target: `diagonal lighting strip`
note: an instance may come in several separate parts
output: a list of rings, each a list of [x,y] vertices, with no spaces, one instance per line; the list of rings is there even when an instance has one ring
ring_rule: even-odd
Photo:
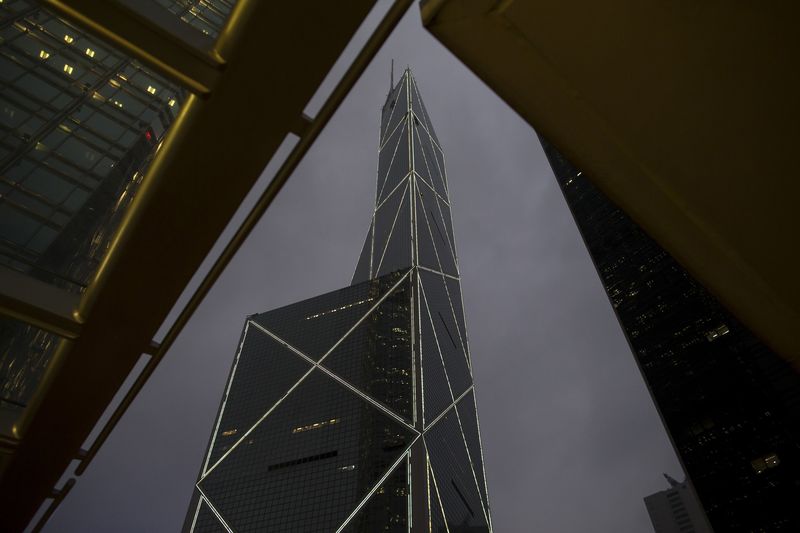
[[[441,497],[439,491],[438,486],[432,466],[430,463],[430,457],[427,448],[427,442],[425,442],[426,454],[429,469],[431,478],[433,479],[433,483],[436,495],[436,501],[438,502],[443,522],[444,522],[446,530],[449,533],[449,529],[447,517],[444,511],[443,506],[441,502]]]
[[[456,276],[451,275],[422,265],[416,265],[416,269],[427,271],[436,274],[458,281],[460,281],[460,278]]]
[[[397,97],[402,93],[403,89],[398,82],[397,94],[393,96],[395,96],[395,103],[388,118],[386,123],[387,125],[387,131],[395,112],[398,107]],[[381,143],[391,135],[387,133],[384,133],[384,137],[381,139]],[[405,74],[403,80],[405,82]],[[392,129],[392,134],[394,131]]]
[[[407,191],[407,187],[403,192],[403,196],[398,206],[397,212],[395,214],[390,231],[387,237],[379,263],[376,271],[379,272],[384,260],[386,252],[388,249],[399,215],[404,204],[406,200],[405,193]]]
[[[415,178],[422,182],[429,188],[431,192],[441,198],[430,183],[429,183],[427,179],[420,174],[414,170]]]
[[[369,492],[345,520],[343,524],[336,530],[336,533],[340,533],[350,522],[359,511],[371,497],[374,493],[385,481],[394,470],[403,460],[408,458],[411,446],[417,441],[420,436],[418,433],[412,441],[398,458],[382,476],[377,483],[373,486]]]
[[[418,88],[416,80],[412,74],[411,83],[414,89],[414,91],[417,95],[417,98],[420,103],[420,108],[426,116],[422,118],[425,124],[426,128],[425,128],[431,139],[431,140],[441,152],[441,148],[436,140],[435,140],[433,135],[428,126],[432,123],[429,116],[427,116],[427,111],[421,98],[421,94]]]
[[[470,376],[474,379],[472,371],[471,360],[469,353],[469,349],[466,331],[466,321],[463,316],[464,310],[463,298],[461,301],[461,308],[462,318],[464,322],[463,332],[459,331],[462,329],[458,320],[453,303],[453,297],[450,293],[450,290],[446,280],[443,279],[444,286],[448,299],[458,334],[459,335],[464,353],[470,373]],[[459,295],[456,297],[461,297],[460,291],[461,293],[460,280],[459,283]]]
[[[398,128],[402,126],[407,119],[408,118],[404,117],[399,120],[397,124],[395,124],[390,133],[387,134],[379,143],[379,152],[383,150],[387,145]]]
[[[198,485],[197,488],[201,495],[201,499],[204,500],[221,524],[229,533],[233,533],[232,529],[222,517],[215,507],[207,497],[200,487]]]
[[[478,435],[478,444],[481,457],[481,464],[484,483],[483,487],[484,489],[484,495],[486,499],[487,511],[487,515],[490,531],[492,531],[491,513],[489,511],[489,503],[488,486],[485,469],[485,461],[483,453],[479,418],[477,415],[477,398],[473,389],[473,399],[472,408],[476,414],[476,424]]]

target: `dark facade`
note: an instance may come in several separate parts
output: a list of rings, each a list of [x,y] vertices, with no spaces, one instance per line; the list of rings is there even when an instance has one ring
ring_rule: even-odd
[[[376,204],[372,221],[350,287],[248,318],[183,529],[192,532],[240,531],[369,532],[490,532],[488,501],[444,165],[444,157],[411,73],[407,69],[382,108]]]
[[[10,0],[0,3],[0,234],[0,270],[14,271],[74,293],[82,293],[96,272],[137,191],[158,145],[177,115],[185,96],[184,91],[91,35],[53,15],[34,1]],[[0,318],[0,434],[6,434],[30,402],[61,338],[20,321]],[[160,4],[182,20],[210,36],[216,35],[233,3],[225,0],[208,0],[199,5],[178,1],[160,0]]]
[[[782,359],[763,345],[647,234],[588,181],[586,177],[549,144],[543,141],[546,153],[661,416],[684,467],[715,531],[800,531],[800,406],[800,376]]]

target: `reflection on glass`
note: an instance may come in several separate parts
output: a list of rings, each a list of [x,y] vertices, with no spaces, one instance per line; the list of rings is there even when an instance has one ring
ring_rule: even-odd
[[[124,215],[134,199],[155,150],[178,113],[186,91],[145,69],[142,65],[31,2],[20,0],[0,4],[0,231],[0,268],[12,269],[70,292],[82,293],[97,270]],[[16,402],[24,410],[55,347],[55,336],[0,318],[4,336],[3,364],[0,384],[3,402]]]

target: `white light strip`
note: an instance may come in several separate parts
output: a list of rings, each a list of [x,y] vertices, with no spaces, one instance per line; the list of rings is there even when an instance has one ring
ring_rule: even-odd
[[[381,175],[380,160],[380,152],[379,150],[378,163],[378,174],[377,179],[379,180],[376,186],[379,189],[376,201],[381,199],[388,180],[390,170],[393,168],[393,163],[394,161],[401,143],[402,136],[398,134],[398,139],[387,167]],[[398,127],[404,124],[404,120],[401,121]]]
[[[209,508],[214,514],[221,524],[229,533],[233,533],[233,531],[214,506],[199,486],[197,486],[198,490],[200,493],[202,498],[208,506]]]
[[[376,206],[375,211],[376,212],[381,209],[386,202],[391,198],[400,187],[404,185],[404,182],[406,182],[412,173],[409,170],[402,179],[401,178],[389,194]]]
[[[444,273],[428,267],[421,265],[417,265],[415,268],[444,276],[451,279],[458,281],[460,281],[460,278],[449,274]]]
[[[435,418],[431,423],[424,428],[423,434],[427,434],[430,429],[432,428],[456,406],[470,391],[474,389],[474,385],[470,385],[467,390],[460,394],[458,398],[437,416]]]
[[[449,379],[446,366],[444,362],[433,322],[430,311],[427,299],[421,279],[420,278],[419,288],[425,303],[425,308],[427,312],[432,333],[443,369],[450,394],[450,399],[454,400],[452,388]],[[423,428],[427,427],[423,416]],[[424,349],[423,351],[423,357],[425,357]],[[424,396],[424,388],[423,390],[423,398]],[[424,373],[424,367],[423,369],[423,375]]]
[[[442,504],[437,482],[433,470],[431,463],[430,465],[429,454],[427,448],[427,442],[425,442],[426,452],[428,459],[428,466],[430,473],[430,475],[433,480],[434,487],[436,494],[436,499],[439,505],[439,509],[441,513],[442,519],[445,525],[446,531],[449,533],[449,529],[447,517]]]
[[[489,523],[488,512],[482,496],[483,496],[476,472],[474,464],[466,437],[466,435],[460,418],[460,414],[457,406],[455,410],[457,420],[467,454],[474,480],[476,489],[479,499],[487,524]],[[477,418],[477,412],[476,414],[476,420]]]

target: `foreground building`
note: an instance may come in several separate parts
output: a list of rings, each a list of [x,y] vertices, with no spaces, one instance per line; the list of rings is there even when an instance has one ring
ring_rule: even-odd
[[[399,83],[391,90],[382,109],[376,207],[351,286],[269,312],[248,317],[183,529],[193,532],[239,531],[402,532],[489,532],[491,525],[479,432],[443,154],[411,73],[406,69]]]
[[[762,344],[675,260],[552,146],[543,140],[543,146],[668,433],[711,524],[715,531],[800,531],[800,382],[800,377],[787,362]]]

